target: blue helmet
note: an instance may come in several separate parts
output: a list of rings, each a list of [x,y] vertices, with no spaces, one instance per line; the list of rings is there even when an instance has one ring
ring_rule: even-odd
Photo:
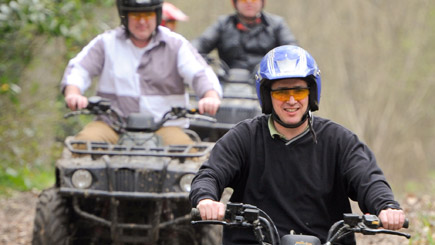
[[[305,50],[297,46],[289,45],[285,45],[274,48],[264,56],[259,65],[259,68],[256,74],[256,85],[257,93],[263,113],[267,114],[271,114],[273,110],[270,93],[270,88],[273,81],[274,80],[289,78],[300,78],[306,81],[309,88],[310,88],[309,103],[309,110],[314,111],[318,110],[321,92],[321,80],[320,71],[313,57]]]

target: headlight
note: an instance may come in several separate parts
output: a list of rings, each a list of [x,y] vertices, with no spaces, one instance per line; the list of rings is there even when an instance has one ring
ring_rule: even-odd
[[[72,183],[76,188],[85,189],[90,187],[92,183],[92,176],[90,172],[86,170],[76,170],[72,176]]]
[[[193,179],[195,175],[193,174],[186,174],[181,177],[179,184],[182,190],[186,192],[190,192],[191,188],[191,184]]]

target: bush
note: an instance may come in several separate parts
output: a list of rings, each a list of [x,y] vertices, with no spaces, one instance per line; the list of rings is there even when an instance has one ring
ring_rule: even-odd
[[[92,22],[99,9],[107,10],[113,7],[114,0],[17,0],[13,1],[7,0],[0,5],[0,60],[0,146],[2,150],[0,157],[0,193],[9,188],[24,190],[34,188],[42,188],[53,181],[52,169],[56,158],[60,156],[65,127],[69,133],[77,126],[77,122],[70,123],[59,120],[64,111],[63,98],[51,95],[58,93],[57,84],[46,82],[58,80],[51,74],[45,74],[44,81],[38,81],[36,77],[29,77],[28,71],[35,68],[29,66],[35,62],[35,53],[47,47],[57,50],[57,55],[63,56],[60,60],[66,60],[77,53],[79,49],[105,27]],[[54,39],[61,40],[60,48],[50,46]],[[52,64],[49,66],[58,66],[57,70],[64,70],[64,64]],[[54,70],[45,68],[42,73],[49,73]],[[39,66],[46,66],[44,59]]]

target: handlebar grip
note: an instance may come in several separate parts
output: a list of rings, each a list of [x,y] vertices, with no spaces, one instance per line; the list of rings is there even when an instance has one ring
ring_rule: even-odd
[[[199,209],[195,208],[192,208],[191,213],[191,219],[195,221],[197,221],[202,220]]]
[[[402,228],[407,228],[405,229],[409,228],[409,219],[407,218],[405,218],[405,220],[402,226]],[[380,219],[379,221],[379,227],[383,227],[383,225]]]
[[[409,219],[407,218],[406,217],[404,223],[402,227],[405,228],[409,228]]]

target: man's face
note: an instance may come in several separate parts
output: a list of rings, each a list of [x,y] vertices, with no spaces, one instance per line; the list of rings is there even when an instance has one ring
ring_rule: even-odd
[[[146,11],[148,12],[129,12],[128,15],[128,28],[132,36],[132,38],[136,39],[138,41],[148,41],[154,31],[156,27],[156,13],[154,12],[150,12]]]
[[[309,90],[306,81],[301,79],[293,78],[288,79],[284,79],[278,80],[273,83],[271,87],[271,97],[272,103],[274,110],[278,116],[284,123],[289,124],[295,124],[300,122],[302,117],[307,110],[309,101]]]
[[[237,0],[236,3],[236,8],[239,14],[244,17],[247,18],[255,18],[259,14],[262,9],[262,0]]]

